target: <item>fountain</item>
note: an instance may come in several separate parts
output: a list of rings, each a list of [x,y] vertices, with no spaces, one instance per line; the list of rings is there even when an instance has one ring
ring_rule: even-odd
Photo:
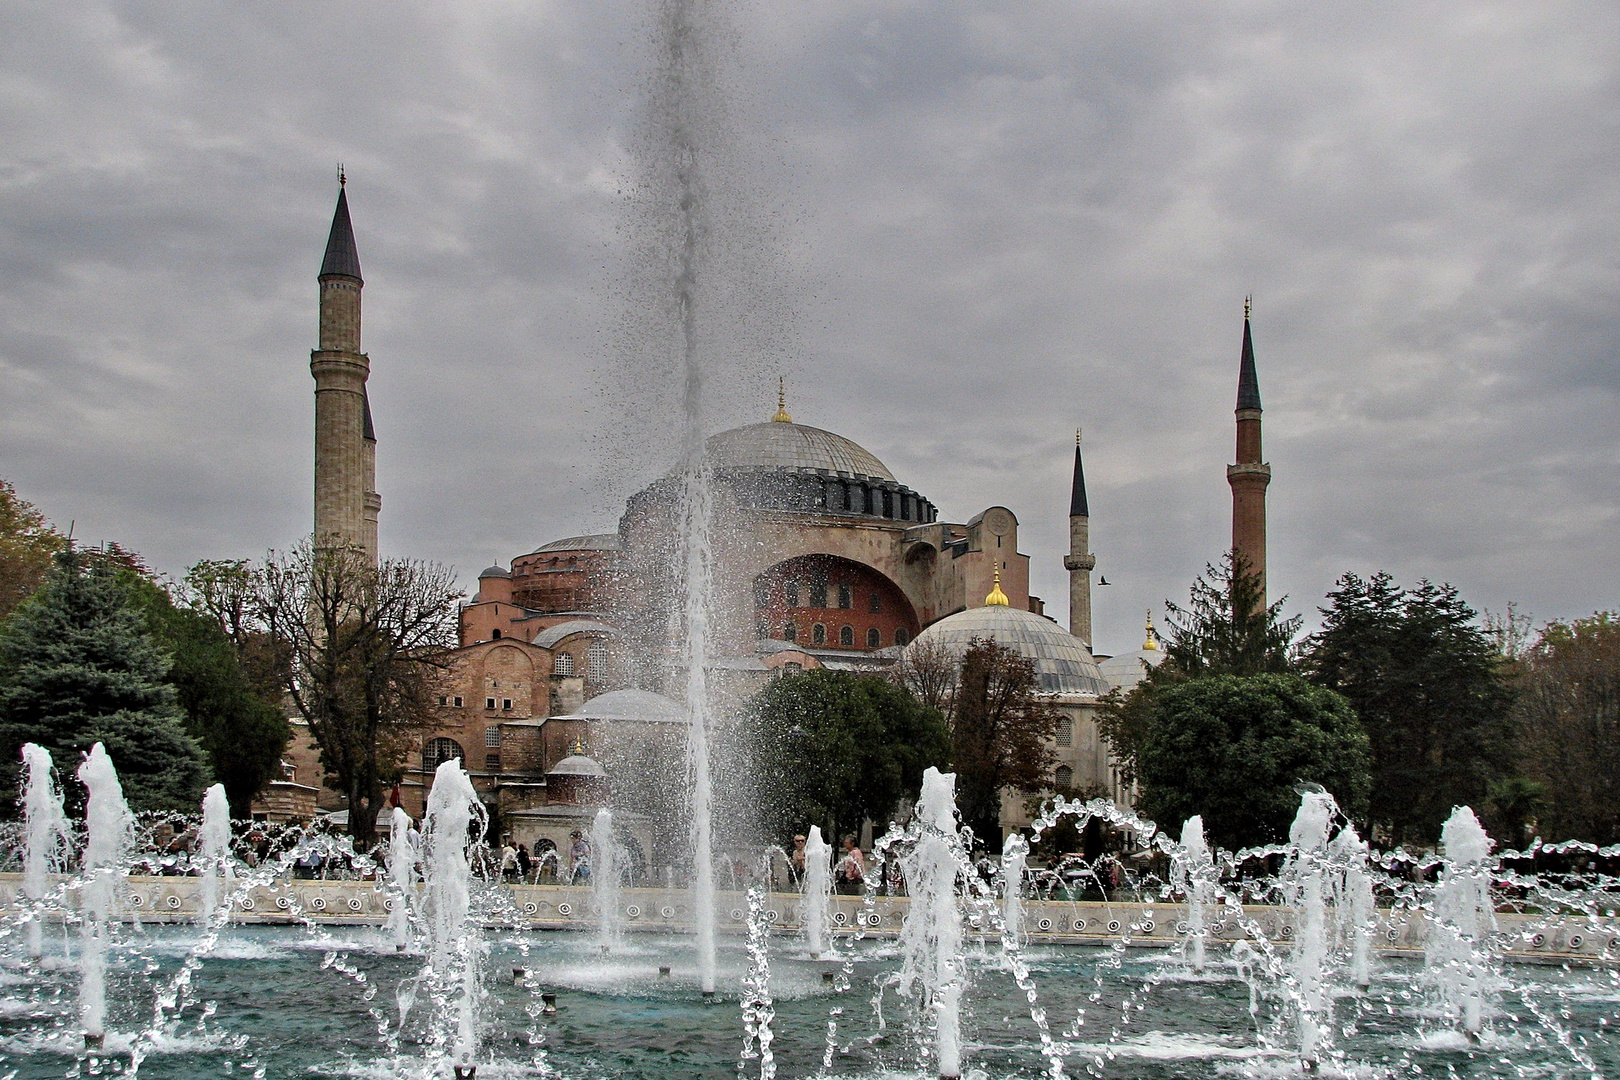
[[[1194,814],[1184,822],[1181,838],[1185,858],[1176,864],[1181,870],[1182,886],[1185,890],[1187,906],[1187,960],[1195,974],[1203,974],[1206,963],[1206,908],[1209,903],[1214,874],[1214,867],[1204,833],[1202,816]]]
[[[86,789],[86,843],[81,862],[80,930],[80,1019],[86,1047],[99,1047],[104,1043],[106,1014],[106,966],[110,917],[113,913],[117,887],[124,875],[133,822],[115,769],[101,742],[96,742],[76,773]]]
[[[388,916],[387,929],[397,951],[403,952],[408,948],[410,939],[410,907],[416,896],[416,867],[420,854],[413,839],[412,819],[402,807],[395,806],[390,817],[390,839],[386,862],[394,902]]]
[[[1477,1040],[1482,1032],[1492,987],[1494,962],[1492,940],[1497,925],[1490,893],[1490,851],[1493,844],[1470,807],[1456,808],[1442,827],[1441,841],[1445,859],[1430,911],[1431,925],[1425,940],[1425,977],[1435,990],[1442,1015],[1468,1038]]]
[[[231,824],[227,797],[223,784],[214,784],[206,791],[202,806],[202,821],[200,826],[197,864],[200,868],[200,880],[198,922],[204,929],[212,924],[219,901],[219,890],[222,883],[228,887],[235,875],[230,858]]]
[[[598,919],[599,945],[605,953],[622,945],[621,900],[624,856],[614,830],[612,810],[601,808],[596,814],[591,831],[592,887]]]
[[[1376,917],[1373,884],[1368,869],[1369,846],[1362,841],[1353,825],[1347,822],[1330,844],[1333,859],[1340,869],[1335,881],[1336,890],[1335,907],[1338,914],[1338,928],[1350,958],[1351,975],[1356,986],[1364,991],[1370,986],[1372,975],[1372,946]]]
[[[457,1079],[476,1074],[475,1057],[478,1051],[478,1011],[482,988],[480,983],[481,947],[477,926],[468,918],[472,875],[466,849],[484,831],[485,811],[459,759],[454,758],[439,765],[429,797],[423,832],[423,879],[429,941],[426,980],[438,1011],[450,1019],[449,1030],[435,1032],[435,1050],[446,1052]]]
[[[1000,872],[1002,887],[1002,914],[1005,932],[1014,946],[1021,942],[1020,934],[1023,924],[1023,882],[1029,847],[1027,840],[1018,832],[1010,832],[1004,840]]]
[[[902,859],[903,872],[912,894],[901,933],[902,965],[897,986],[901,994],[915,997],[921,1010],[931,1014],[937,1075],[944,1080],[954,1080],[961,1076],[960,1004],[964,988],[962,916],[957,896],[959,840],[954,797],[955,775],[930,767],[924,773],[917,814],[922,831],[910,854]]]
[[[25,774],[23,782],[24,846],[22,892],[32,907],[26,927],[27,947],[30,956],[37,959],[42,953],[42,905],[49,894],[50,875],[60,870],[65,862],[71,832],[63,809],[63,797],[53,775],[53,765],[49,752],[36,744],[28,743],[21,748]]]
[[[1327,905],[1328,883],[1327,859],[1330,829],[1337,807],[1332,797],[1321,791],[1306,791],[1289,833],[1293,854],[1284,872],[1285,885],[1293,900],[1296,938],[1292,956],[1292,974],[1295,984],[1298,1051],[1302,1068],[1309,1073],[1317,1070],[1321,1060],[1321,1042],[1331,1020],[1331,1004],[1326,971],[1329,936]]]
[[[803,880],[803,896],[800,920],[809,954],[812,959],[819,959],[827,953],[830,922],[831,874],[832,851],[823,837],[819,826],[813,825],[808,830],[804,849],[805,865]]]

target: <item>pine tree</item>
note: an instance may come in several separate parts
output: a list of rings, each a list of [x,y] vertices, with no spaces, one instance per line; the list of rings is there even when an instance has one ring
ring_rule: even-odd
[[[186,733],[173,688],[164,682],[170,659],[145,633],[140,615],[132,608],[110,560],[92,559],[70,547],[60,552],[42,587],[0,626],[0,795],[10,801],[15,791],[22,743],[35,742],[47,748],[66,773],[95,742],[102,741],[119,772],[126,796],[134,810],[195,809],[208,779],[202,749]]]

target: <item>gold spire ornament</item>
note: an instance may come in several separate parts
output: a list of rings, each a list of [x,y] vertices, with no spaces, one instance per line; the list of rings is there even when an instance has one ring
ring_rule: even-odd
[[[785,378],[779,376],[779,396],[778,409],[771,422],[782,423],[792,423],[792,418],[786,409],[785,394]]]
[[[1142,647],[1144,651],[1159,651],[1158,635],[1153,623],[1151,609],[1148,609],[1147,613],[1144,643]]]
[[[985,599],[985,606],[1009,606],[1009,598],[1001,589],[1000,582],[999,565],[994,569],[993,585],[992,589]]]

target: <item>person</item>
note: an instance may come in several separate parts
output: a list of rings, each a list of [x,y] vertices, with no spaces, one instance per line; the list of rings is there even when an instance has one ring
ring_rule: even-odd
[[[573,871],[572,875],[574,881],[589,881],[591,873],[590,859],[591,853],[590,843],[583,837],[582,831],[576,829],[571,832],[572,845],[570,851],[570,858]]]
[[[526,844],[520,843],[517,847],[516,855],[519,871],[519,881],[524,882],[528,881],[532,865],[532,858]]]
[[[515,878],[519,869],[519,865],[516,848],[512,844],[509,836],[502,847],[500,866],[500,876],[503,881],[509,881]]]
[[[790,858],[791,870],[796,880],[802,881],[805,873],[805,846],[808,839],[803,835],[794,835],[794,847]]]
[[[854,835],[848,835],[844,837],[844,853],[837,867],[836,884],[838,893],[846,895],[859,894],[862,890],[865,878],[865,863],[863,854],[856,844]]]

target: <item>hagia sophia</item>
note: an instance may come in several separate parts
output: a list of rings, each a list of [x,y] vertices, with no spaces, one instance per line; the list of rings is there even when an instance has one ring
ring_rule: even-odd
[[[713,623],[720,628],[706,673],[718,716],[785,672],[818,668],[881,673],[911,649],[930,647],[960,654],[973,639],[993,639],[1033,660],[1043,695],[1061,715],[1051,789],[1129,800],[1094,720],[1097,705],[1112,689],[1130,687],[1162,656],[1150,625],[1140,649],[1120,656],[1096,655],[1092,642],[1090,513],[1078,435],[1069,508],[1070,623],[1064,629],[1029,592],[1030,555],[1019,548],[1019,517],[1009,506],[988,506],[964,523],[941,522],[934,503],[899,479],[878,457],[850,438],[793,420],[783,393],[772,417],[707,439],[715,512]],[[638,863],[660,846],[647,816],[649,776],[682,787],[688,715],[665,680],[678,479],[672,473],[629,498],[616,532],[551,539],[479,574],[477,592],[460,610],[459,643],[436,722],[403,765],[400,804],[420,818],[435,768],[448,757],[461,757],[499,828],[534,851],[568,851],[570,831],[587,826],[599,805],[614,805]],[[345,191],[341,188],[319,279],[321,329],[310,367],[316,383],[315,542],[358,546],[376,558],[380,497],[375,489],[376,434],[365,388],[371,364],[360,343],[363,278]],[[1236,462],[1227,468],[1233,499],[1233,549],[1265,580],[1265,490],[1271,474],[1261,455],[1261,409],[1249,316],[1245,311],[1238,380]],[[255,808],[273,816],[297,807],[342,810],[340,797],[307,781],[322,774],[307,736],[288,751],[288,777]],[[1006,828],[1029,821],[1023,798],[1006,798],[1001,815]]]

